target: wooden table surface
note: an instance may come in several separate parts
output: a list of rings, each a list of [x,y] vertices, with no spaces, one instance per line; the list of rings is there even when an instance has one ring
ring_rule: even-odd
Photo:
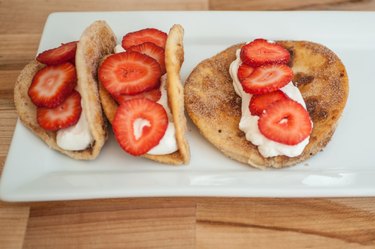
[[[0,202],[0,247],[5,249],[32,248],[42,249],[49,248],[232,248],[375,248],[375,198],[331,198],[297,199],[247,198],[129,198],[119,199],[12,204]],[[161,0],[157,2],[150,0],[68,0],[64,1],[44,0],[0,0],[0,171],[3,167],[17,118],[13,101],[13,89],[15,80],[19,72],[27,62],[34,58],[45,21],[48,14],[55,11],[166,10],[318,10],[375,10],[375,0],[283,0]]]

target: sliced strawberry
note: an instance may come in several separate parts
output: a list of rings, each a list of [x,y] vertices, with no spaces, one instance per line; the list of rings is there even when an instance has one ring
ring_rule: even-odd
[[[263,39],[257,39],[252,42],[243,46],[241,50],[240,56],[242,61],[247,64],[251,66],[256,67],[267,64],[284,64],[288,63],[290,59],[290,55],[288,51],[283,47],[279,45],[274,43],[270,43]]]
[[[124,94],[131,95],[137,94],[155,88],[159,84],[159,80],[161,76],[161,70],[158,62],[150,57],[137,52],[128,51],[111,55],[104,60],[99,69],[98,75],[99,79],[105,88],[113,95],[120,95]]]
[[[47,66],[38,71],[35,75],[29,88],[28,93],[31,100],[36,106],[41,107],[53,108],[61,104],[65,99],[72,91],[76,85],[76,72],[75,67],[69,63],[65,63],[60,65],[54,66]]]
[[[74,60],[77,47],[77,41],[73,41],[62,45],[56,48],[44,51],[37,56],[36,60],[44,64],[49,65],[56,65],[73,60]]]
[[[165,48],[165,46],[167,38],[167,34],[157,29],[151,28],[146,28],[148,29],[143,29],[138,31],[129,33],[124,36],[122,40],[122,47],[127,50],[128,49],[132,46],[138,45],[146,42],[150,42],[162,48]]]
[[[238,69],[237,75],[239,80],[242,81],[246,78],[250,76],[254,70],[254,68],[243,63],[242,63]]]
[[[40,126],[45,130],[54,131],[65,128],[69,127],[77,123],[80,117],[82,111],[81,102],[81,97],[79,93],[74,90],[66,99],[63,103],[55,108],[46,108],[42,107],[37,109],[37,121]]]
[[[75,58],[72,59],[68,61],[68,62],[72,64],[74,67],[75,65]]]
[[[149,42],[146,42],[141,44],[133,46],[127,49],[129,51],[133,51],[141,53],[146,55],[149,56],[154,59],[159,63],[161,68],[162,74],[164,74],[166,73],[165,64],[165,56],[164,49],[158,46],[153,43]]]
[[[289,99],[285,100],[280,100],[272,104],[266,108],[265,112],[262,113],[258,121],[258,126],[260,131],[263,135],[269,139],[283,144],[290,145],[295,145],[299,143],[305,139],[309,136],[312,130],[312,125],[310,117],[308,112],[299,103]]]
[[[152,90],[144,92],[134,95],[123,95],[113,96],[117,102],[117,103],[121,104],[126,101],[133,99],[145,98],[150,100],[156,102],[161,98],[161,92],[159,88],[157,88]]]
[[[271,104],[277,101],[285,99],[289,99],[289,97],[284,93],[280,90],[264,94],[257,95],[253,95],[250,101],[249,105],[249,109],[252,115],[257,115],[257,116],[261,115],[266,108]]]
[[[241,83],[245,92],[253,94],[261,94],[275,91],[282,87],[286,85],[292,80],[293,76],[293,72],[289,66],[282,64],[272,64],[270,65],[266,65],[256,68],[252,74],[248,77],[244,79]]]
[[[112,125],[115,136],[122,149],[135,156],[143,155],[158,144],[164,135],[168,124],[168,118],[163,106],[159,104],[144,98],[134,99],[125,102],[118,107]]]

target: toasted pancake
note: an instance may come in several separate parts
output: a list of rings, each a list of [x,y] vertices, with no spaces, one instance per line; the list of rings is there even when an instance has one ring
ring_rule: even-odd
[[[233,159],[258,168],[265,168],[269,167],[278,168],[294,165],[311,157],[324,148],[330,140],[345,106],[349,90],[347,73],[344,66],[338,57],[329,49],[319,44],[305,41],[278,41],[277,43],[286,48],[291,54],[290,66],[294,73],[293,83],[298,87],[306,103],[307,109],[313,122],[313,127],[309,143],[300,156],[295,157],[279,156],[266,158],[261,155],[256,146],[246,140],[245,133],[238,128],[241,117],[241,99],[235,92],[229,72],[229,67],[232,61],[236,59],[236,50],[240,48],[245,44],[235,45],[200,63],[192,72],[185,83],[185,103],[188,114],[203,136],[227,156]]]
[[[41,128],[37,122],[36,117],[36,107],[31,101],[28,95],[28,89],[36,72],[45,66],[35,60],[29,63],[21,72],[16,82],[14,92],[14,99],[17,112],[22,123],[41,139],[50,147],[74,159],[87,160],[95,159],[98,155],[107,138],[106,128],[99,99],[97,82],[96,77],[97,67],[100,59],[107,54],[111,53],[116,43],[115,37],[112,31],[104,21],[96,21],[84,31],[77,46],[76,56],[75,60],[76,64],[77,79],[78,79],[77,85],[81,95],[82,101],[82,110],[85,114],[94,140],[90,147],[84,150],[76,151],[68,151],[61,148],[57,145],[56,138],[56,132],[47,131]]]
[[[180,76],[180,70],[184,60],[183,39],[183,28],[179,25],[174,25],[170,30],[167,40],[165,50],[165,60],[167,75],[167,81],[166,83],[169,107],[170,107],[173,118],[173,122],[175,126],[178,151],[165,155],[153,155],[145,154],[143,157],[163,163],[176,165],[189,163],[190,157],[190,153],[189,146],[185,137],[186,129],[186,119],[184,113],[184,93]],[[118,105],[108,92],[103,86],[102,84],[99,84],[99,92],[104,112],[109,122],[112,124]]]

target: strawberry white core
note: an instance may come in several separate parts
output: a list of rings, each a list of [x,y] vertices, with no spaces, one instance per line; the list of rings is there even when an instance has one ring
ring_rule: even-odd
[[[285,155],[289,157],[295,157],[300,155],[309,142],[309,136],[297,145],[287,145],[273,141],[267,138],[259,131],[258,124],[259,116],[251,115],[249,108],[249,105],[252,95],[244,92],[241,84],[238,78],[237,73],[238,69],[242,63],[240,56],[241,49],[236,50],[236,59],[230,64],[229,72],[233,81],[233,86],[238,96],[242,97],[242,116],[239,125],[239,129],[243,131],[246,135],[246,139],[253,144],[258,146],[258,150],[263,157],[272,157],[281,155]],[[306,105],[298,88],[294,86],[292,82],[290,82],[285,86],[279,89],[286,94],[289,98],[294,100],[300,104],[306,109]],[[288,121],[283,119],[279,123],[285,123]]]
[[[279,123],[279,124],[283,124],[288,123],[288,119],[287,118],[283,118]]]
[[[140,137],[142,137],[144,127],[150,127],[151,125],[149,121],[145,119],[141,118],[137,118],[134,122],[133,124],[133,128],[134,134],[136,140],[139,140]]]

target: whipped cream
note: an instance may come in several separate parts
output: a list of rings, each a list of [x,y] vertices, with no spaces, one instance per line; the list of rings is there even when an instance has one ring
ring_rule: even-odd
[[[169,154],[174,152],[178,150],[177,141],[176,142],[175,131],[175,127],[173,121],[173,117],[171,113],[171,111],[168,104],[167,92],[166,87],[166,80],[167,76],[165,73],[161,78],[161,86],[160,84],[161,98],[155,103],[157,103],[163,106],[167,114],[169,120],[167,129],[163,137],[160,141],[158,145],[154,147],[149,151],[148,150],[147,154],[156,155],[160,155]]]
[[[167,74],[164,74],[161,78],[161,82],[160,86],[161,96],[159,100],[155,103],[162,105],[166,112],[169,120],[168,125],[166,131],[164,135],[157,145],[147,152],[147,154],[156,155],[163,155],[170,154],[177,151],[178,149],[175,133],[175,127],[173,121],[173,117],[170,109],[168,103],[168,97],[166,88],[166,84]],[[138,119],[134,122],[133,126],[135,138],[137,139],[141,136],[143,128],[150,125],[149,121],[142,119]],[[114,49],[115,53],[120,53],[127,51],[119,43]]]
[[[121,46],[123,45],[119,44],[115,46],[114,51],[115,53],[119,53],[127,51]]]
[[[89,147],[93,140],[92,134],[91,134],[85,113],[84,114],[83,108],[78,122],[74,125],[67,128],[61,129],[57,131],[56,140],[59,147],[65,150],[74,151],[83,150]],[[83,105],[83,101],[81,98],[81,106]]]
[[[289,157],[294,157],[300,155],[309,141],[310,136],[296,145],[289,145],[278,143],[267,138],[259,131],[258,124],[259,117],[255,115],[251,115],[249,108],[249,104],[253,94],[251,94],[244,92],[241,84],[238,78],[237,73],[239,67],[242,63],[240,56],[241,49],[236,50],[236,59],[230,64],[229,72],[233,81],[233,85],[236,93],[242,98],[242,105],[241,109],[242,113],[241,119],[238,127],[246,134],[246,139],[255,145],[257,145],[259,151],[263,157],[272,157],[281,155],[285,155]],[[279,89],[282,91],[290,98],[299,103],[306,109],[306,105],[298,88],[290,81],[287,85]]]
[[[161,155],[170,154],[177,151],[178,150],[177,143],[175,136],[175,128],[173,122],[169,122],[165,133],[162,139],[160,140],[159,144],[147,152],[147,154],[154,155]]]
[[[139,118],[138,118],[134,121],[133,125],[134,135],[136,140],[138,140],[142,135],[144,126],[145,127],[150,127],[151,125],[149,121],[145,119]]]
[[[172,122],[173,122],[173,117],[171,111],[169,107],[168,100],[167,90],[166,86],[167,74],[164,74],[161,78],[160,80],[161,82],[160,86],[161,96],[159,100],[155,103],[158,103],[163,106],[166,111],[168,118],[169,121]]]

